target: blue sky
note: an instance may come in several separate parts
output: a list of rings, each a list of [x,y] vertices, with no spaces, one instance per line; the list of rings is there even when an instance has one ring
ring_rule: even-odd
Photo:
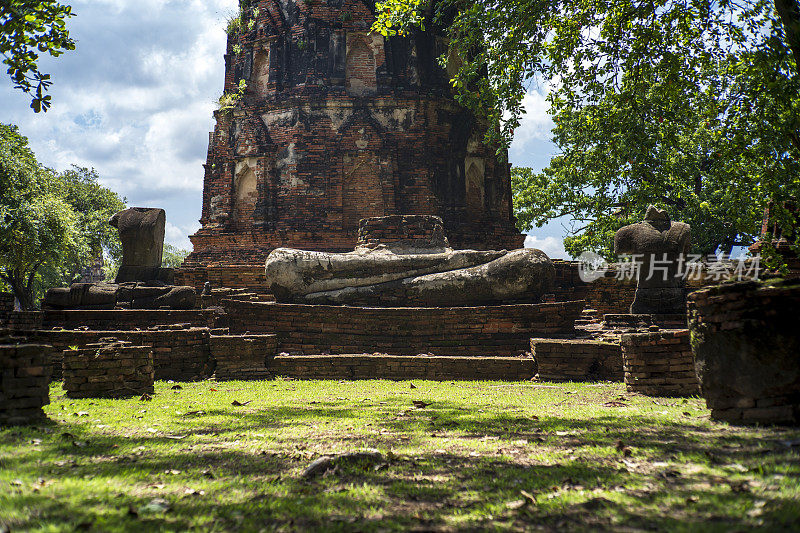
[[[76,50],[42,62],[42,70],[51,74],[53,106],[47,113],[33,114],[27,95],[13,89],[7,77],[0,78],[0,122],[17,124],[41,162],[60,171],[74,164],[97,169],[104,184],[127,198],[129,205],[161,207],[167,210],[167,242],[190,250],[188,236],[199,227],[203,173],[209,133],[213,127],[212,111],[223,87],[226,18],[236,11],[237,0],[72,0],[75,16],[67,24],[76,43]],[[509,153],[512,164],[542,169],[556,149],[549,140],[552,123],[547,115],[543,90],[532,90],[525,98],[527,113]],[[532,232],[525,245],[541,248],[552,257],[565,257],[562,241],[565,230],[556,222]]]

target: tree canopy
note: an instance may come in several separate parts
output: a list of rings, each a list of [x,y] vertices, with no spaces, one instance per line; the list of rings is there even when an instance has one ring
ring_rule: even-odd
[[[86,264],[102,253],[119,254],[122,249],[116,233],[107,223],[109,216],[125,206],[117,194],[98,184],[96,171],[77,167],[62,173],[57,173],[40,165],[16,126],[0,124],[0,238],[0,279],[7,284],[24,308],[32,308],[48,288],[72,282]]]
[[[165,243],[163,248],[162,267],[175,268],[179,268],[190,252],[173,245]]]
[[[389,0],[379,6],[380,15],[375,28],[387,35],[408,30],[414,25],[439,25],[450,38],[449,58],[456,53],[463,64],[452,81],[458,99],[489,125],[488,140],[508,145],[520,120],[522,99],[531,83],[537,80],[548,83],[550,111],[554,121],[553,139],[560,152],[542,173],[513,169],[514,207],[522,231],[563,215],[575,222],[565,246],[572,255],[591,248],[609,255],[614,230],[639,219],[650,202],[668,210],[674,218],[692,223],[696,251],[706,253],[751,241],[769,199],[779,204],[800,194],[800,81],[791,42],[796,35],[771,0],[655,0],[568,0],[546,1],[502,0],[446,0],[433,4],[418,0]],[[778,209],[775,214],[789,224],[792,214]],[[796,15],[797,2],[778,1],[793,8]]]
[[[75,43],[70,37],[66,25],[66,20],[74,15],[70,6],[62,4],[54,0],[4,0],[0,5],[0,52],[4,57],[3,63],[8,67],[7,72],[17,89],[31,95],[31,108],[36,112],[47,111],[51,104],[51,96],[45,94],[51,84],[49,74],[42,73],[39,69],[40,54],[47,54],[56,57],[66,51],[75,49]]]

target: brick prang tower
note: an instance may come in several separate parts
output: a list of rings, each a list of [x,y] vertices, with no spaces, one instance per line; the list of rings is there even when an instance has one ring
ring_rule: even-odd
[[[447,72],[436,61],[447,49],[446,40],[432,32],[420,32],[408,38],[388,38],[370,32],[375,6],[371,0],[255,0],[242,7],[239,26],[229,32],[225,65],[225,94],[236,94],[243,80],[247,86],[234,108],[215,112],[216,126],[210,137],[204,181],[201,229],[190,237],[195,248],[185,265],[262,263],[271,249],[281,246],[324,251],[351,251],[356,241],[359,218],[396,214],[427,214],[441,216],[451,245],[456,248],[495,249],[521,248],[524,238],[515,228],[512,214],[509,167],[496,158],[494,149],[482,145],[484,130],[469,112],[455,103],[449,88]]]

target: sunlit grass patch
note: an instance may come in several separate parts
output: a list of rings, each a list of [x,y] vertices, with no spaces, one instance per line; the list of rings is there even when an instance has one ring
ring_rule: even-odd
[[[73,531],[214,530],[428,530],[566,528],[597,529],[727,530],[764,526],[785,529],[800,520],[798,444],[800,429],[738,428],[710,421],[702,399],[650,398],[626,393],[622,384],[462,382],[392,381],[277,381],[157,383],[153,400],[69,400],[55,383],[46,411],[52,422],[43,426],[0,429],[0,525],[15,530]],[[303,478],[303,470],[318,457],[370,448],[384,454],[379,463],[343,463],[318,476]]]

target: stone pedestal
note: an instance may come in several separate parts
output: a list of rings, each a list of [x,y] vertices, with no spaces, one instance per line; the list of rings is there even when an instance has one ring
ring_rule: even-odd
[[[701,390],[714,419],[743,423],[777,423],[800,424],[800,341],[798,315],[800,308],[800,281],[768,283],[746,282],[727,284],[696,291],[690,295],[688,305],[692,343]]]

